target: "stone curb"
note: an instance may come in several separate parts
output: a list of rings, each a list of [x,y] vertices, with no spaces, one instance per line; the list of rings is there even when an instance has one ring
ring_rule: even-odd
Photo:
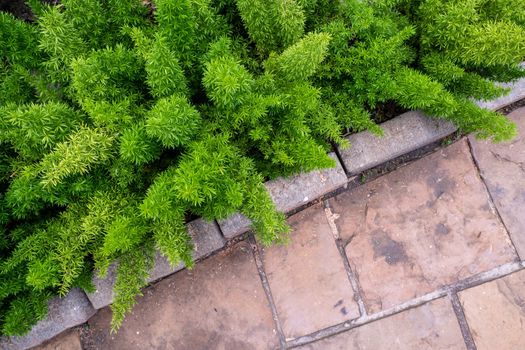
[[[497,110],[520,100],[525,98],[525,78],[522,78],[513,83],[502,83],[498,85],[511,89],[510,90],[509,94],[495,100],[487,101],[478,101],[477,104],[481,107],[493,110]],[[525,69],[525,61],[521,65],[522,68]]]
[[[220,232],[215,222],[207,222],[202,219],[197,219],[187,224],[186,226],[194,244],[193,258],[196,260],[208,255],[215,251],[224,247],[225,241]],[[89,300],[95,309],[99,309],[109,305],[114,301],[113,287],[115,283],[117,264],[113,263],[110,267],[105,278],[100,278],[94,274],[93,283],[96,289],[94,293],[86,293]],[[184,268],[184,264],[181,263],[174,267],[171,266],[166,258],[157,250],[153,268],[148,279],[148,284],[162,278],[170,275]]]
[[[54,297],[48,304],[48,315],[45,319],[38,322],[26,336],[17,337],[4,337],[0,339],[0,349],[9,350],[14,350],[27,349],[38,345],[75,326],[85,323],[96,311],[91,304],[84,293],[79,289],[72,289],[64,298]]]
[[[451,123],[442,119],[430,118],[418,111],[412,111],[400,115],[395,118],[380,124],[385,136],[379,137],[369,132],[362,132],[350,135],[346,138],[352,146],[344,150],[340,150],[341,157],[347,171],[350,176],[356,175],[393,159],[439,140],[455,132],[458,129]]]
[[[266,182],[265,185],[278,210],[285,213],[288,213],[315,199],[346,185],[348,180],[346,175],[335,153],[332,152],[328,155],[335,160],[336,164],[335,168],[314,171],[307,173],[303,173],[287,178],[279,178]],[[250,230],[251,221],[239,212],[224,220],[219,220],[218,223],[224,236],[229,239],[244,233]]]
[[[437,141],[455,132],[457,128],[450,122],[441,119],[425,116],[421,111],[412,111],[400,115],[380,125],[384,132],[384,137],[378,137],[368,132],[360,132],[347,137],[351,145],[348,149],[340,151],[341,157],[349,176],[356,175],[408,153]],[[497,110],[525,98],[525,78],[512,83],[499,84],[511,89],[508,95],[491,101],[477,101],[478,106],[493,110]]]

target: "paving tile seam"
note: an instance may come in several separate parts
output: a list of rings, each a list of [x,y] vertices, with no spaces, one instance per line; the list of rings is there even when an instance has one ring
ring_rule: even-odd
[[[361,286],[360,288],[359,282],[355,274],[350,265],[350,263],[346,254],[344,244],[339,234],[337,226],[335,222],[337,218],[337,214],[334,214],[332,211],[328,200],[324,200],[324,211],[330,226],[337,248],[342,260],[345,270],[348,279],[351,285],[354,295],[355,300],[358,306],[359,310],[360,318],[367,315],[366,309],[362,295]]]
[[[286,338],[278,315],[276,306],[273,297],[267,276],[264,267],[263,259],[260,251],[259,246],[253,234],[251,232],[248,236],[248,241],[250,245],[253,255],[254,260],[262,286],[266,296],[268,304],[270,307],[272,315],[275,325],[280,345],[280,349],[286,349]]]
[[[452,291],[447,295],[450,301],[460,328],[467,350],[477,350],[477,347],[473,339],[471,331],[465,316],[463,308],[456,292]]]
[[[339,148],[336,144],[332,144],[332,149],[344,172],[349,179],[352,176],[345,163],[342,155]]]
[[[525,269],[525,261],[508,263],[445,286],[434,291],[379,312],[346,321],[294,339],[286,342],[286,348],[289,349],[315,342],[344,332],[367,324],[423,305],[434,300],[448,296],[459,292],[503,277]]]
[[[489,188],[487,184],[486,179],[482,172],[475,154],[475,152],[469,137],[467,137],[467,143],[469,150],[469,154],[472,161],[475,167],[478,176],[482,183],[484,188],[487,195],[488,200],[489,204],[494,211],[498,219],[504,228],[507,235],[511,244],[515,254],[518,260],[525,260],[525,257],[521,257],[512,238],[510,231],[502,216]]]

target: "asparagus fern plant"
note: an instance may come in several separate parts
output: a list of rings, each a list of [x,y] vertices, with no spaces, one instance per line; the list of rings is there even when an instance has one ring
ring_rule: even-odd
[[[525,70],[518,65],[525,57],[525,3],[521,0],[332,0],[107,0],[64,0],[53,6],[30,0],[35,20],[29,23],[0,12],[0,224],[0,329],[5,335],[22,334],[46,314],[46,300],[78,286],[89,291],[92,272],[104,275],[113,262],[118,262],[112,325],[117,329],[145,283],[157,249],[174,265],[182,261],[191,268],[191,240],[185,228],[185,219],[196,214],[209,220],[225,218],[238,210],[251,219],[258,239],[266,245],[285,239],[287,227],[282,213],[277,212],[263,184],[264,179],[333,166],[327,154],[332,144],[347,146],[342,135],[345,129],[382,133],[374,117],[383,105],[393,103],[403,109],[421,109],[432,117],[450,119],[463,131],[500,142],[515,136],[515,126],[500,114],[477,107],[472,99],[492,99],[506,92],[494,82],[506,82],[525,76]]]

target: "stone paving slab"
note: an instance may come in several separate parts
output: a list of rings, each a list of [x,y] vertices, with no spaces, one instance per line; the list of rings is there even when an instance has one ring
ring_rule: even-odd
[[[27,335],[20,337],[0,338],[0,349],[9,350],[27,349],[38,345],[73,327],[82,324],[95,314],[95,311],[83,292],[78,289],[73,289],[63,298],[54,297],[48,304],[48,314],[46,318],[38,322]]]
[[[124,321],[118,333],[113,335],[109,333],[111,312],[108,308],[101,309],[89,322],[89,330],[83,340],[84,350],[132,349],[175,349],[179,350],[212,349],[272,349],[278,345],[278,338],[270,309],[253,257],[250,245],[246,242],[241,242],[196,264],[194,270],[184,270],[161,281],[145,290],[145,296],[138,298],[138,303]]]
[[[207,222],[202,219],[197,219],[187,224],[188,232],[192,238],[194,246],[193,258],[197,260],[223,247],[224,245],[224,240],[219,230],[214,222]],[[86,293],[93,306],[97,309],[105,307],[111,304],[114,299],[113,288],[116,278],[116,263],[111,265],[105,278],[101,278],[95,275],[93,279],[93,283],[97,289],[92,293]],[[148,280],[149,283],[170,275],[184,268],[182,263],[174,267],[171,266],[166,258],[157,250],[154,266],[150,273]]]
[[[289,223],[292,229],[289,243],[284,246],[275,246],[263,249],[263,259],[265,269],[275,303],[278,316],[282,324],[283,330],[287,338],[295,338],[344,321],[358,317],[359,313],[358,307],[354,300],[354,295],[344,267],[342,258],[338,250],[329,224],[322,205],[315,205],[289,218]]]
[[[49,341],[33,349],[34,350],[82,350],[82,347],[79,333],[77,329],[72,329],[68,331],[61,334]]]
[[[478,350],[515,349],[525,349],[525,270],[513,274],[459,293],[459,297],[474,340]]]
[[[520,256],[525,260],[525,136],[525,108],[521,108],[513,112],[508,116],[518,125],[518,137],[510,142],[506,143],[495,144],[489,141],[481,141],[471,137],[470,139],[474,156],[493,199],[517,249]]]
[[[466,141],[462,140],[448,147],[384,176],[329,200],[330,206],[339,218],[335,221],[342,239],[347,243],[346,252],[351,266],[355,269],[362,291],[364,301],[369,313],[374,313],[394,306],[437,289],[442,286],[518,259],[504,228],[490,204],[488,195],[472,161]]]
[[[279,178],[266,182],[265,185],[276,206],[277,210],[286,213],[290,212],[326,194],[346,185],[348,180],[346,175],[335,153],[330,153],[329,156],[336,161],[336,167],[334,168],[313,171],[308,173],[303,173],[286,178]],[[250,220],[241,214],[237,213],[229,218],[218,222],[225,237],[229,239],[249,231],[251,224]]]
[[[447,299],[438,299],[418,307],[356,328],[320,341],[300,347],[303,350],[312,350],[316,349],[329,350],[339,349],[344,350],[421,350],[425,349],[438,350],[447,350],[466,349],[462,335],[451,304]]]
[[[351,135],[347,137],[351,145],[348,149],[339,150],[345,166],[350,175],[355,175],[407,153],[430,144],[443,138],[455,132],[458,129],[451,123],[442,119],[431,118],[418,111],[412,111],[403,114],[381,124],[384,134],[381,138],[376,135],[369,132],[362,132]]]

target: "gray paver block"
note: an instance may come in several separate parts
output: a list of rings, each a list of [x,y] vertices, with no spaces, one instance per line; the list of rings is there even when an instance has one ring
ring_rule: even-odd
[[[494,100],[486,101],[478,101],[477,104],[482,107],[489,109],[496,110],[518,101],[525,98],[525,77],[512,83],[502,83],[499,85],[512,89],[508,95],[498,98]],[[525,62],[521,67],[525,68]]]
[[[223,247],[224,245],[224,240],[215,222],[208,222],[202,219],[197,219],[187,224],[187,228],[194,245],[194,249],[193,258],[196,260],[201,258]]]
[[[95,314],[96,311],[87,298],[83,291],[77,289],[73,289],[63,298],[54,297],[48,304],[49,309],[47,317],[37,323],[27,335],[19,337],[5,337],[0,339],[0,348],[7,350],[27,349],[38,345],[54,337],[60,333],[68,329],[82,324]]]
[[[157,249],[156,253],[154,265],[152,269],[148,278],[148,282],[150,283],[160,279],[171,274],[183,269],[185,267],[184,263],[180,263],[173,267],[170,264],[167,258],[164,256]]]
[[[277,210],[286,213],[298,208],[305,204],[341,187],[345,186],[348,180],[342,167],[334,152],[328,155],[336,161],[336,167],[328,169],[314,171],[307,173],[303,173],[286,178],[279,178],[266,182],[265,185],[276,206]],[[250,229],[251,221],[239,212],[226,219],[218,222],[225,237],[229,239],[246,232]]]
[[[334,152],[328,155],[336,161],[336,167],[334,168],[313,171],[308,173],[302,173],[298,175],[287,178],[279,178],[269,181],[265,184],[278,210],[286,213],[298,208],[305,204],[347,184],[348,179]]]
[[[91,293],[87,293],[87,296],[95,309],[99,309],[107,306],[112,303],[114,298],[113,291],[113,287],[115,282],[116,276],[116,263],[112,263],[109,268],[105,277],[103,278],[99,277],[95,271],[92,282],[95,287],[95,291]]]
[[[202,219],[197,219],[187,224],[187,228],[194,245],[193,259],[197,260],[223,247],[224,245],[224,240],[217,227],[214,222],[207,222]],[[100,278],[95,275],[93,281],[96,288],[95,292],[86,294],[96,310],[110,305],[114,299],[113,288],[116,277],[116,263],[112,263],[105,278]],[[150,273],[148,280],[150,283],[174,273],[184,268],[184,264],[179,264],[174,267],[172,267],[164,256],[157,251],[154,266]]]
[[[217,221],[225,238],[230,239],[242,234],[250,230],[251,222],[247,217],[240,213],[235,213],[226,219]]]
[[[400,156],[432,143],[451,134],[458,129],[451,123],[442,119],[429,118],[419,111],[412,111],[403,114],[380,125],[384,132],[384,137],[379,137],[369,132],[362,132],[350,135],[348,139],[352,145],[347,150],[341,150],[341,155],[346,168],[351,175],[355,175]]]

